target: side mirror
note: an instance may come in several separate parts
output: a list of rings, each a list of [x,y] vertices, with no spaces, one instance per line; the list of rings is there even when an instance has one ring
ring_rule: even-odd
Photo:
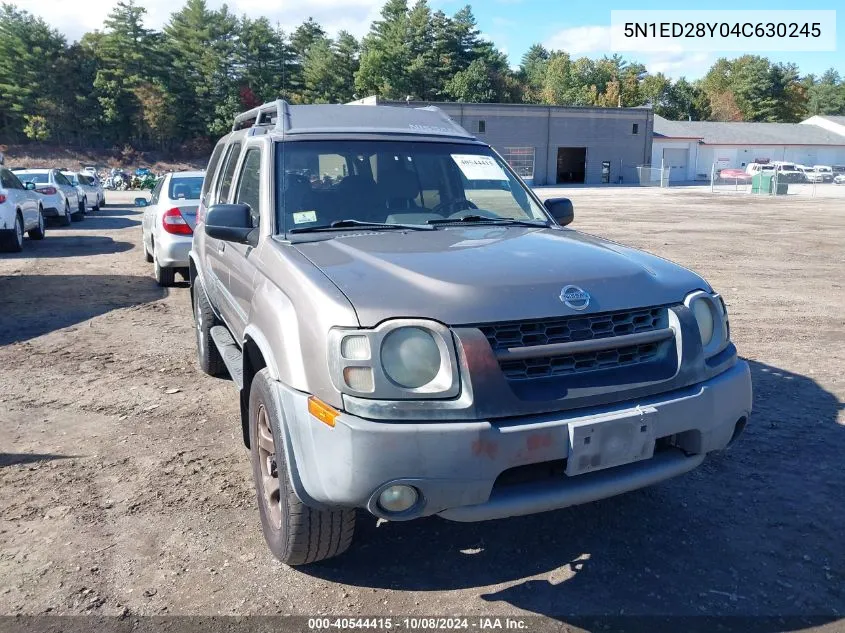
[[[149,206],[149,203],[146,198],[140,197],[136,197],[134,201],[136,207],[144,207]]]
[[[571,200],[567,198],[551,198],[544,201],[544,205],[559,226],[565,226],[571,223],[574,219],[574,209]]]
[[[36,189],[36,186],[34,182],[27,181],[23,183],[26,190],[30,190],[31,191]]]
[[[248,205],[240,204],[218,204],[209,208],[205,218],[204,228],[206,235],[214,239],[257,246],[258,231],[253,226],[251,210]]]

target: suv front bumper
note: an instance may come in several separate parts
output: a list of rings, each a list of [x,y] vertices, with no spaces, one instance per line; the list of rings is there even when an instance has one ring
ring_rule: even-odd
[[[293,487],[304,503],[317,507],[346,506],[367,508],[374,514],[395,520],[437,514],[455,521],[477,521],[546,511],[597,500],[650,485],[698,467],[708,452],[725,448],[741,431],[752,409],[752,394],[749,366],[742,360],[715,378],[688,388],[610,406],[498,420],[417,423],[372,421],[346,414],[338,415],[333,428],[309,416],[306,395],[276,383],[286,419],[285,449]],[[649,410],[652,437],[661,439],[663,449],[646,460],[570,477],[563,474],[507,485],[496,481],[503,472],[521,466],[563,460],[570,454],[570,425],[619,420],[621,416],[635,416],[640,410]],[[419,505],[400,516],[388,516],[377,507],[376,494],[388,484],[413,484],[423,495]]]

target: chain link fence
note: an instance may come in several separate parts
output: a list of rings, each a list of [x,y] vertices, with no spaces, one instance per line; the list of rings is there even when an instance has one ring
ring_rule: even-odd
[[[669,181],[670,167],[655,167],[648,165],[641,165],[636,167],[637,171],[638,181],[640,186],[647,186],[664,188],[669,186]]]
[[[753,175],[740,168],[725,168],[714,162],[711,169],[710,188],[711,193],[779,197],[804,197],[845,198],[845,184],[834,183],[833,176],[827,177],[814,172],[791,171],[783,172],[776,168],[759,171]]]

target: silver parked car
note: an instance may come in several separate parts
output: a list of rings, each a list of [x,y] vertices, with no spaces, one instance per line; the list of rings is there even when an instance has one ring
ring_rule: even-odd
[[[646,486],[694,469],[712,452],[726,448],[744,429],[752,408],[751,373],[731,342],[725,302],[701,276],[661,258],[565,227],[574,220],[572,203],[564,197],[541,202],[496,153],[435,108],[335,105],[290,106],[281,100],[237,116],[231,133],[219,141],[208,164],[190,261],[198,360],[205,373],[230,375],[239,390],[243,439],[250,449],[263,533],[272,552],[286,564],[303,564],[341,554],[351,543],[357,507],[386,520],[406,520],[433,515],[456,521],[478,521],[540,512],[589,502]]]
[[[13,172],[0,166],[0,251],[8,251],[17,252],[22,251],[25,233],[33,240],[42,240],[45,236],[45,227],[41,197],[37,194],[33,183],[22,183]]]
[[[77,172],[63,171],[62,174],[76,187],[81,200],[82,207],[86,209],[90,208],[93,212],[99,210],[101,206],[105,204],[105,197],[103,188],[98,178],[85,172]]]
[[[23,182],[31,182],[35,184],[36,190],[41,196],[44,216],[58,218],[60,223],[65,226],[70,225],[72,219],[78,221],[83,219],[85,210],[82,206],[82,200],[75,186],[57,169],[41,169],[34,168],[30,169],[13,169],[15,175]]]
[[[144,198],[140,197],[135,200],[136,205],[145,208],[142,223],[142,241],[146,260],[154,264],[154,273],[159,286],[172,286],[175,282],[175,275],[177,271],[183,272],[187,278],[188,254],[192,243],[193,229],[203,181],[204,171],[189,171],[185,172],[168,173],[154,187],[149,202]]]

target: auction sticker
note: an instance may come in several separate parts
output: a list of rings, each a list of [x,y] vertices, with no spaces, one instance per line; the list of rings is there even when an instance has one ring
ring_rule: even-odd
[[[496,162],[492,157],[481,155],[452,154],[451,156],[464,175],[469,180],[508,180],[507,176],[504,171]]]
[[[316,222],[317,218],[316,211],[310,210],[312,211],[306,211],[296,212],[292,214],[294,223],[298,224]]]

